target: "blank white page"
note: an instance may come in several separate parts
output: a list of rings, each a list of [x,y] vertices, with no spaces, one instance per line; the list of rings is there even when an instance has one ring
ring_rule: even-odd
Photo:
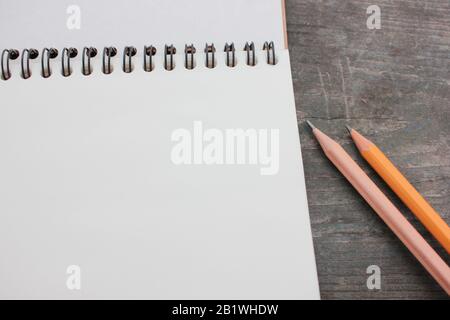
[[[277,66],[264,64],[264,53],[260,52],[257,67],[246,66],[240,53],[236,68],[225,67],[222,55],[218,57],[217,67],[209,70],[200,63],[194,70],[183,69],[181,60],[171,72],[163,70],[158,62],[154,71],[146,72],[139,68],[127,75],[117,67],[111,75],[102,74],[97,63],[91,76],[82,76],[75,64],[73,76],[63,78],[55,66],[51,78],[42,79],[36,71],[28,81],[15,77],[0,83],[0,207],[0,298],[50,298],[73,299],[83,298],[166,299],[317,299],[319,293],[308,211],[288,52],[279,51]],[[211,129],[221,132],[230,129],[279,130],[279,165],[272,175],[261,175],[263,164],[244,161],[240,164],[176,164],[172,157],[174,146],[173,133],[180,129],[193,133],[195,124],[201,122],[204,132]],[[81,267],[81,290],[68,290],[66,269],[73,265]]]
[[[260,50],[264,41],[274,41],[281,48],[284,44],[283,0],[126,0],[41,0],[37,1],[21,0],[0,1],[0,48],[40,48],[52,46],[59,48],[70,46],[81,48],[85,46],[95,46],[99,48],[106,46],[115,46],[120,47],[132,45],[139,47],[146,45],[153,45],[159,48],[167,44],[173,44],[181,50],[185,43],[192,43],[198,47],[204,46],[205,42],[214,42],[222,51],[225,42],[235,42],[237,48],[242,49],[246,41],[254,41]]]

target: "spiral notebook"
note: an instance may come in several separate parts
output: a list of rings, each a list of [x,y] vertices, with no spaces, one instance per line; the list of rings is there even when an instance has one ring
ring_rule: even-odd
[[[306,194],[288,50],[286,46],[283,2],[279,0],[229,1],[48,1],[31,2],[21,0],[0,4],[0,47],[2,51],[0,90],[0,298],[12,299],[318,299],[319,294]]]

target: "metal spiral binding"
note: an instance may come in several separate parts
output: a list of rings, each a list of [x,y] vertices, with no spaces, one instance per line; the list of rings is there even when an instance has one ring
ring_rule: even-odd
[[[226,55],[226,65],[229,67],[234,67],[236,66],[235,49],[234,43],[228,44],[227,42],[225,45],[224,51]]]
[[[266,50],[267,56],[267,64],[271,65],[275,65],[276,63],[275,47],[273,41],[271,42],[265,42],[263,48],[263,50]]]
[[[64,48],[62,52],[61,66],[62,68],[61,72],[64,77],[67,77],[71,75],[72,71],[70,65],[70,59],[76,57],[79,51],[75,48],[71,47],[69,48]]]
[[[105,74],[110,74],[112,73],[111,58],[115,56],[117,53],[117,49],[114,47],[106,47],[103,49],[102,64],[102,72]]]
[[[196,52],[196,49],[193,44],[189,45],[185,45],[185,68],[189,70],[191,70],[195,68],[195,58],[194,56]]]
[[[249,43],[247,42],[244,48],[244,52],[245,50],[247,54],[246,60],[246,64],[250,66],[255,66],[256,64],[256,57],[255,46],[253,42]]]
[[[151,72],[153,69],[153,57],[156,53],[157,51],[155,47],[151,46],[145,46],[144,49],[144,71],[149,72]],[[147,58],[148,56],[148,60]]]
[[[41,61],[41,74],[43,78],[47,78],[51,76],[52,72],[51,71],[50,59],[55,59],[58,55],[58,50],[54,48],[44,48],[42,52]]]
[[[205,64],[207,68],[214,68],[216,65],[216,61],[215,56],[216,48],[215,50],[214,44],[209,45],[206,43],[205,47],[205,51],[206,59]]]
[[[2,51],[1,58],[1,80],[7,80],[11,78],[10,61],[16,59],[21,55],[21,78],[26,79],[31,77],[30,61],[39,57],[39,51],[35,49],[29,48],[23,50],[21,54],[16,49],[6,49]],[[78,54],[78,49],[71,47],[67,47],[62,50],[61,59],[61,76],[68,77],[74,73],[71,68],[72,61]],[[58,55],[58,50],[55,48],[43,48],[41,56],[41,77],[46,78],[52,76],[51,59],[55,59]],[[97,55],[97,49],[93,47],[84,47],[82,53],[81,61],[82,65],[82,74],[86,76],[90,75],[92,71],[91,59]],[[123,51],[122,60],[122,71],[125,73],[130,73],[134,70],[133,63],[133,57],[137,55],[137,48],[130,46],[126,46]],[[105,47],[103,50],[102,63],[102,74],[111,74],[113,70],[112,57],[116,56],[118,50],[114,47]],[[148,46],[144,46],[143,55],[143,70],[148,73],[155,69],[154,60],[157,50],[153,45]],[[206,43],[204,50],[204,66],[210,69],[215,68],[218,62],[216,49],[214,45]],[[191,70],[196,67],[196,56],[197,50],[193,44],[187,45],[186,43],[184,53],[184,69]],[[175,68],[175,60],[176,48],[172,45],[165,45],[163,54],[164,59],[163,69],[170,71]],[[236,49],[234,43],[226,43],[223,52],[225,60],[225,65],[229,67],[235,67],[237,63]],[[245,64],[249,66],[255,66],[257,63],[256,51],[254,42],[247,42],[243,48],[245,56]],[[277,65],[277,60],[274,42],[265,42],[262,49],[266,54],[266,63],[269,65]]]
[[[1,58],[1,70],[2,78],[3,80],[7,80],[11,77],[10,64],[10,60],[14,60],[18,58],[19,56],[19,51],[15,49],[6,49],[2,51]],[[5,62],[6,59],[6,64]]]
[[[132,57],[136,55],[137,51],[135,47],[129,46],[128,46],[124,48],[123,55],[123,59],[122,68],[123,72],[127,73],[131,73],[133,70],[132,61]]]
[[[30,59],[36,59],[39,55],[39,54],[38,50],[30,48],[31,49],[25,49],[22,51],[21,62],[21,74],[23,79],[27,79],[32,76],[31,75],[30,64]]]
[[[164,68],[169,71],[173,70],[175,66],[174,61],[174,54],[176,54],[176,49],[173,45],[167,46],[169,45],[165,45],[164,56]]]
[[[92,73],[91,62],[91,58],[95,57],[97,54],[97,49],[93,47],[84,47],[82,55],[82,74],[86,76],[91,74]]]

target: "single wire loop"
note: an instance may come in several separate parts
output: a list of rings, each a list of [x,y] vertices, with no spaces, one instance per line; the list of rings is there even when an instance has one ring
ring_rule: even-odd
[[[124,48],[123,55],[123,61],[122,66],[123,72],[127,73],[131,73],[133,70],[132,61],[132,57],[136,55],[137,51],[135,47],[129,46],[128,46]]]
[[[195,58],[194,56],[196,52],[196,49],[193,44],[189,45],[185,45],[185,68],[189,70],[191,70],[195,68]]]
[[[263,48],[263,50],[266,50],[267,58],[267,64],[272,65],[276,65],[277,61],[276,60],[275,50],[275,46],[273,41],[269,42],[265,42]]]
[[[51,71],[50,59],[55,59],[58,55],[58,50],[54,48],[44,48],[42,52],[41,59],[41,74],[43,78],[47,78],[51,76],[52,72]]]
[[[256,64],[256,59],[255,46],[253,42],[249,43],[250,42],[247,42],[244,48],[244,51],[246,51],[246,64],[250,66],[255,66]]]
[[[210,44],[206,43],[205,48],[205,53],[206,59],[205,64],[207,68],[214,68],[216,65],[215,53],[216,51],[214,44],[208,45]]]
[[[11,76],[10,64],[10,60],[14,60],[18,58],[19,54],[19,51],[15,49],[5,49],[2,51],[1,58],[1,72],[2,78],[3,80],[7,80],[12,77]]]
[[[229,44],[227,43],[226,42],[224,50],[226,57],[226,65],[229,67],[235,67],[236,65],[235,48],[234,43]]]
[[[97,49],[93,47],[85,47],[83,48],[82,59],[82,74],[86,76],[90,75],[92,73],[91,62],[91,58],[95,57],[97,54]]]
[[[102,64],[102,72],[105,74],[111,74],[113,70],[112,69],[111,62],[111,58],[115,56],[117,53],[117,49],[114,47],[104,47],[103,51]]]
[[[156,53],[157,51],[155,47],[151,45],[149,46],[144,46],[144,71],[149,72],[151,72],[153,69],[153,57]],[[148,56],[148,60],[147,58]]]
[[[76,57],[78,53],[78,49],[71,47],[69,48],[65,47],[62,52],[61,64],[62,70],[61,68],[62,74],[65,78],[66,77],[70,76],[72,72],[70,64],[71,59]]]
[[[39,55],[39,51],[35,49],[29,48],[31,49],[25,49],[22,51],[21,60],[21,74],[23,79],[27,79],[32,76],[31,75],[30,64],[30,59],[36,59]]]
[[[165,45],[164,56],[164,68],[169,71],[173,70],[175,67],[174,58],[175,53],[176,55],[176,49],[173,45],[167,46],[169,45]]]

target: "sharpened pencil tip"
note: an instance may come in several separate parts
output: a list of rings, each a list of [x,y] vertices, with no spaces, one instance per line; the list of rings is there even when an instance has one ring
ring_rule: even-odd
[[[312,130],[316,129],[316,127],[308,120],[306,120],[306,122],[308,125]]]
[[[350,126],[347,125],[345,126],[350,134],[351,134],[352,129],[353,130]]]

